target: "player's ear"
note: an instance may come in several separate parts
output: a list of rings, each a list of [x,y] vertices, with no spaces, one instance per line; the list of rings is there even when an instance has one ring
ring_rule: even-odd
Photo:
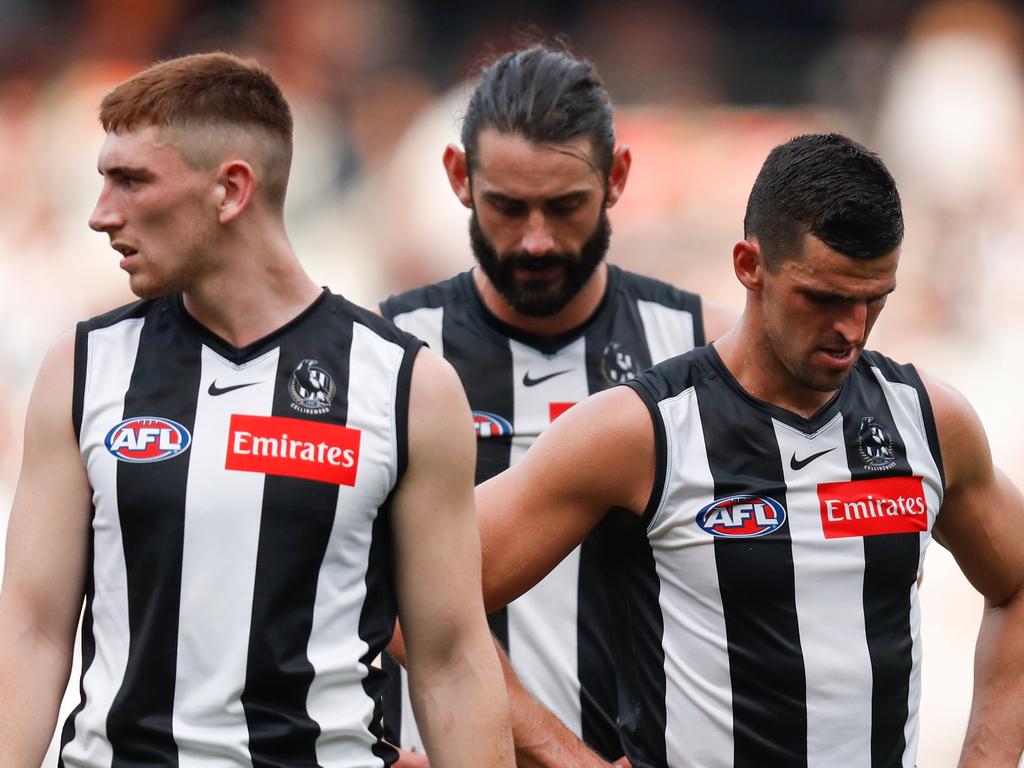
[[[248,206],[255,192],[256,181],[254,172],[249,163],[239,159],[233,159],[223,163],[218,172],[215,190],[218,212],[218,218],[221,223],[229,223],[238,217]]]
[[[752,236],[735,244],[733,251],[734,271],[741,284],[750,291],[760,291],[763,286],[764,276],[766,268],[760,245],[756,237]]]
[[[461,203],[468,208],[473,207],[467,158],[465,152],[455,144],[448,144],[444,150],[443,163],[451,188]]]
[[[612,207],[617,201],[623,192],[629,173],[632,161],[631,152],[628,145],[620,145],[614,149],[608,177],[608,187],[605,202],[606,207]]]

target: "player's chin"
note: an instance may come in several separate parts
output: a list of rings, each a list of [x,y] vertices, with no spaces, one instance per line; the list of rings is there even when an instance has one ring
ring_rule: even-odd
[[[157,298],[170,292],[170,288],[163,283],[165,282],[155,279],[144,272],[138,272],[129,276],[129,287],[133,294],[139,298],[144,300]]]

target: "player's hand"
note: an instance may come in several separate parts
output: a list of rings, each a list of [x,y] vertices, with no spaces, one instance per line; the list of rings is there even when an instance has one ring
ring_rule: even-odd
[[[611,765],[615,766],[619,766],[622,768],[631,768],[631,764],[626,756],[624,756],[616,761]]]
[[[399,758],[392,768],[429,768],[429,762],[427,758],[423,753],[399,749]]]

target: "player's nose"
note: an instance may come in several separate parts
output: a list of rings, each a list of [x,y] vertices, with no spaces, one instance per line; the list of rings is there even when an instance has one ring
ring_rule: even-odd
[[[528,215],[521,243],[522,250],[532,255],[541,255],[554,250],[555,245],[547,219],[541,211],[533,211]]]
[[[105,184],[89,217],[89,227],[98,232],[109,232],[123,226],[124,220],[123,216],[113,203],[109,187]]]
[[[834,322],[834,330],[841,335],[846,342],[855,346],[863,344],[866,338],[867,331],[868,313],[866,302],[853,301],[846,305],[844,313]]]

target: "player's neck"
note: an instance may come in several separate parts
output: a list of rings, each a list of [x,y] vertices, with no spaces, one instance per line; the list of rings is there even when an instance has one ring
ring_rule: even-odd
[[[486,276],[480,268],[474,268],[472,274],[476,288],[485,306],[498,320],[518,330],[539,336],[553,337],[567,332],[587,322],[600,305],[603,300],[608,280],[608,270],[606,262],[602,262],[577,294],[558,312],[551,316],[537,317],[522,314],[510,306]]]
[[[755,398],[787,410],[806,418],[812,417],[835,396],[835,391],[824,392],[810,388],[796,380],[778,359],[767,340],[759,334],[747,311],[737,326],[714,342],[714,347],[726,368],[743,389]]]
[[[304,271],[283,231],[264,233],[258,250],[251,250],[240,242],[237,251],[224,260],[225,267],[199,279],[182,295],[185,307],[192,317],[233,346],[244,347],[268,335],[301,314],[320,295],[321,290]]]

